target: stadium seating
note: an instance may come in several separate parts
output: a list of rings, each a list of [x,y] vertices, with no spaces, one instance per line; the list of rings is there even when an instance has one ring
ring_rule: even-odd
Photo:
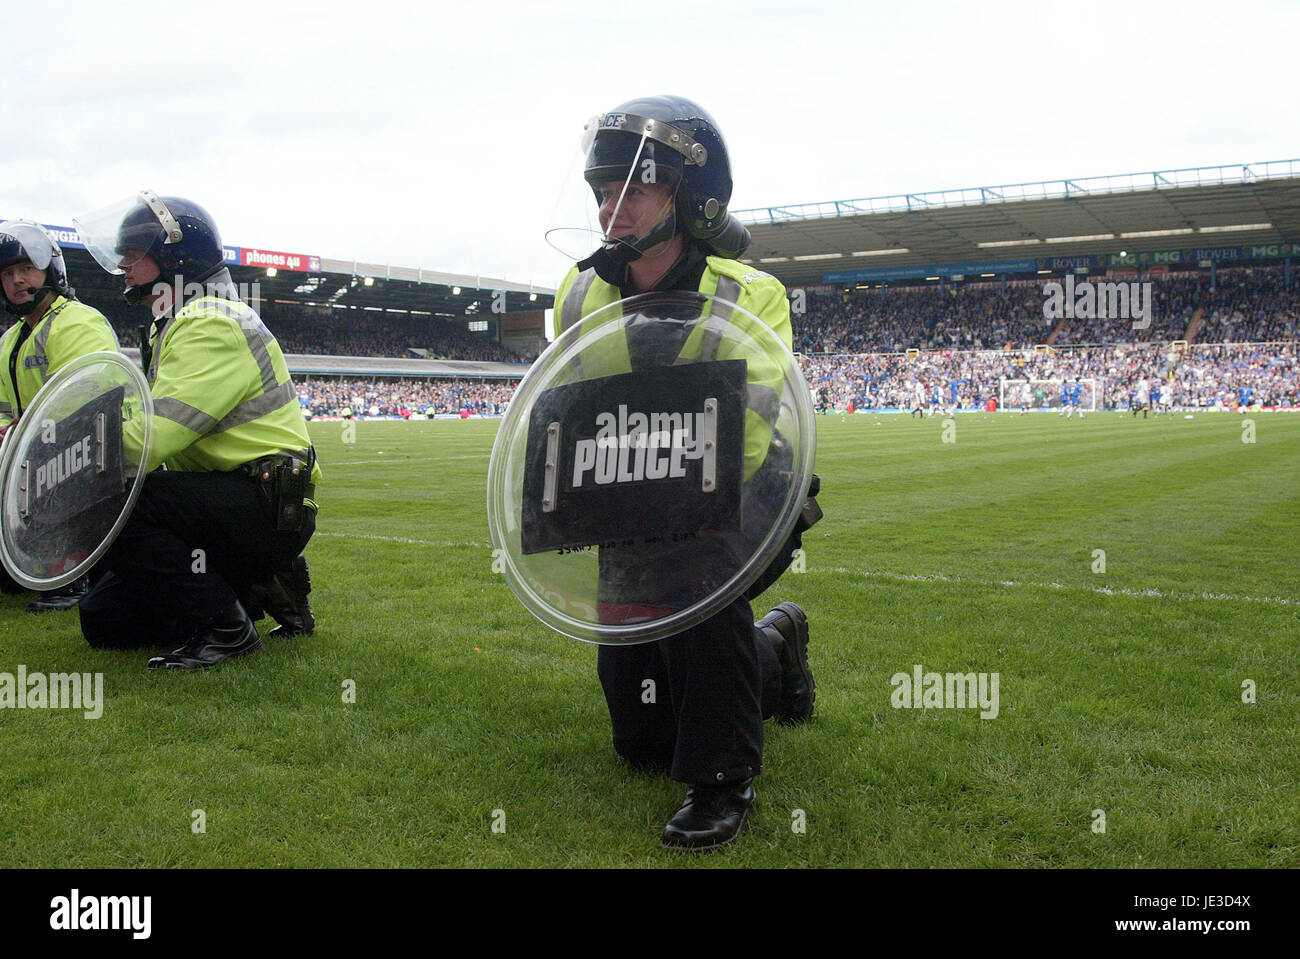
[[[806,296],[807,311],[794,317],[796,350],[806,353],[902,352],[907,349],[955,349],[1022,348],[1050,342],[1054,345],[1110,345],[1127,342],[1165,342],[1184,339],[1195,311],[1202,311],[1201,342],[1268,342],[1295,338],[1300,312],[1300,282],[1286,286],[1282,267],[1219,269],[1212,287],[1207,272],[1152,278],[1152,325],[1138,333],[1130,320],[1076,319],[1059,323],[1044,318],[1044,280],[1029,280],[967,284],[887,287]]]

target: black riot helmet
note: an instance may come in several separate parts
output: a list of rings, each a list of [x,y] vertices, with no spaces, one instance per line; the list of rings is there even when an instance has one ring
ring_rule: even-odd
[[[122,274],[125,267],[149,254],[157,262],[163,281],[180,284],[203,283],[225,266],[223,245],[215,221],[202,207],[190,200],[172,196],[161,197],[150,191],[142,191],[135,196],[73,221],[87,248],[105,270],[114,275]],[[130,286],[124,293],[129,303],[137,302],[149,291]]]
[[[728,153],[723,137],[712,117],[694,102],[677,96],[656,96],[631,100],[594,119],[583,174],[600,204],[600,184],[615,180],[653,176],[658,183],[671,179],[676,181],[675,224],[664,224],[667,235],[648,238],[660,243],[679,228],[711,252],[731,259],[742,255],[751,240],[747,228],[727,212],[733,187]]]
[[[0,223],[0,270],[25,261],[45,271],[45,282],[41,288],[74,300],[75,292],[70,286],[61,249],[57,241],[51,233],[39,224],[25,219]],[[6,310],[12,314],[21,316],[31,312],[43,298],[38,296],[28,303],[17,305],[5,301]]]

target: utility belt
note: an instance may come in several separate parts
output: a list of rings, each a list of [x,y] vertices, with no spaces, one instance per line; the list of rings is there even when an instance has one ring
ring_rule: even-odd
[[[315,512],[315,485],[310,481],[316,458],[315,449],[311,447],[306,458],[291,453],[275,453],[247,463],[238,469],[257,481],[264,506],[274,521],[276,531],[300,532],[305,524],[308,510]]]

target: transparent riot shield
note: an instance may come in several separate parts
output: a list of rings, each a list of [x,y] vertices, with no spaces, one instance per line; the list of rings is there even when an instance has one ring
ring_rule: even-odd
[[[488,515],[493,547],[507,582],[526,608],[554,630],[582,640],[607,644],[640,643],[668,637],[704,620],[743,593],[769,566],[786,543],[807,497],[815,456],[815,422],[810,396],[796,361],[779,337],[757,317],[729,301],[693,293],[649,293],[612,304],[571,327],[541,356],[520,385],[498,432],[488,473]]]
[[[0,499],[0,557],[14,580],[35,590],[52,590],[72,581],[90,569],[109,548],[129,516],[145,477],[141,465],[147,462],[151,435],[152,403],[147,383],[139,369],[120,353],[104,351],[87,354],[66,365],[49,380],[5,436],[0,456]]]

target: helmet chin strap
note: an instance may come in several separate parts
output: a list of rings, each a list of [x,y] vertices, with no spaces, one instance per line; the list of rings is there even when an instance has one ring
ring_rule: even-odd
[[[168,286],[160,277],[150,282],[126,287],[122,294],[125,301],[131,305],[138,305],[160,285]],[[222,262],[217,264],[194,280],[189,280],[181,276],[177,277],[176,288],[182,290],[191,284],[202,285],[227,266]],[[181,307],[184,303],[174,303],[172,307],[173,312]]]
[[[639,238],[632,235],[606,240],[599,249],[577,264],[579,271],[595,268],[598,276],[607,283],[617,286],[621,284],[626,266],[654,248],[671,240],[676,235],[676,216],[671,211],[668,216],[657,224],[649,235]]]
[[[41,307],[48,304],[58,294],[54,288],[47,286],[40,287],[29,287],[28,292],[33,296],[32,300],[22,304],[14,304],[6,299],[5,311],[13,315],[22,318],[27,316]]]
[[[598,276],[608,284],[616,286],[621,284],[626,265],[642,256],[641,252],[628,244],[619,240],[611,240],[603,243],[599,249],[577,264],[579,272],[594,268]]]
[[[668,216],[658,224],[648,236],[635,242],[636,249],[643,254],[672,239],[676,232],[676,214],[670,212]]]

